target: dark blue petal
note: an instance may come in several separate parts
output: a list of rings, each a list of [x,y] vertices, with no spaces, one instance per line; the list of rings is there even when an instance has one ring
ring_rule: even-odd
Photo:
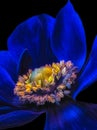
[[[17,67],[18,75],[26,74],[28,71],[28,69],[32,69],[33,64],[32,66],[33,62],[32,59],[28,51],[29,50],[24,50],[21,55],[19,60],[18,69]]]
[[[0,106],[0,115],[3,114],[10,112],[11,112],[15,109],[9,106]]]
[[[0,51],[0,64],[3,68],[7,69],[6,70],[10,75],[15,82],[17,76],[16,73],[16,63],[14,59],[8,51]]]
[[[55,61],[56,57],[53,54],[50,47],[50,39],[54,23],[55,23],[55,19],[48,15],[44,14],[37,16],[35,16],[29,19],[22,23],[18,26],[16,28],[11,35],[8,40],[8,46],[9,50],[18,62],[18,58],[20,57],[21,52],[25,51],[23,50],[27,48],[33,60],[33,68],[36,67],[41,66],[41,65]]]
[[[64,106],[58,106],[52,109],[51,109],[47,112],[47,116],[46,120],[45,129],[43,130],[96,130],[97,128],[97,104],[87,104],[67,101],[67,104],[65,101]]]
[[[40,115],[38,113],[34,113],[30,111],[20,110],[18,110],[16,111],[1,115],[0,118],[0,129],[5,129],[9,128],[16,127],[23,125],[32,121]]]
[[[91,51],[90,56],[85,66],[83,71],[78,80],[78,86],[76,90],[75,90],[73,94],[73,98],[75,99],[79,92],[83,90],[84,89],[85,89],[89,86],[94,82],[97,81],[97,36],[94,41],[94,43]]]
[[[0,98],[1,96],[0,100],[2,97],[5,98],[7,100],[11,101],[14,95],[13,94],[13,90],[15,85],[12,79],[8,73],[4,68],[0,67]]]
[[[53,34],[52,37],[52,43],[51,45],[54,53],[58,58],[60,60],[66,60],[64,61],[70,60],[76,65],[80,68],[79,69],[81,68],[85,60],[86,56],[86,41],[84,29],[81,21],[80,18],[74,9],[71,3],[69,2],[65,5],[66,6],[62,8],[57,16]]]

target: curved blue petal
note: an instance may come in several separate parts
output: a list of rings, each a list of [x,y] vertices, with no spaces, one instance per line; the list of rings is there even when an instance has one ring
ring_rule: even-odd
[[[15,81],[17,77],[16,70],[16,66],[17,66],[16,62],[12,56],[8,51],[0,51],[0,66],[2,66],[5,70],[6,68],[6,70],[10,75],[14,81]]]
[[[14,95],[13,96],[13,91],[15,84],[12,79],[8,73],[4,68],[0,67],[0,98],[1,96],[0,100],[2,98],[6,98],[4,99],[11,101]]]
[[[84,29],[81,21],[78,15],[74,9],[72,5],[69,0],[69,2],[65,5],[66,6],[62,8],[57,16],[55,25],[52,37],[52,41],[51,43],[52,49],[54,53],[58,58],[60,60],[66,60],[64,61],[71,60],[77,67],[78,65],[79,69],[81,68],[85,60],[86,56],[86,41]]]
[[[94,82],[97,81],[97,35],[96,38],[95,38],[93,46],[88,60],[85,66],[83,71],[80,76],[78,80],[78,86],[74,92],[72,96],[74,99],[75,99],[79,92],[83,90],[84,89],[85,89],[89,86]]]
[[[28,69],[32,69],[33,63],[32,59],[27,49],[25,49],[22,53],[19,60],[18,68],[17,69],[18,75],[22,75],[27,73],[28,71]]]
[[[21,126],[32,121],[40,115],[38,113],[34,113],[30,111],[22,110],[19,110],[5,114],[1,115],[0,118],[0,129],[3,129],[1,130],[15,127]]]
[[[33,68],[52,62],[56,60],[56,58],[53,54],[50,47],[50,39],[52,31],[55,21],[55,19],[48,15],[44,14],[37,16],[35,16],[25,21],[16,27],[16,28],[11,35],[8,40],[8,48],[9,50],[18,62],[18,59],[21,53],[24,49],[28,49],[29,52],[33,60]]]
[[[82,103],[72,102],[69,101],[67,104],[65,101],[64,106],[58,106],[55,108],[49,110],[49,112],[47,112],[47,116],[46,120],[45,129],[43,130],[96,130],[97,128],[97,104],[86,104]]]

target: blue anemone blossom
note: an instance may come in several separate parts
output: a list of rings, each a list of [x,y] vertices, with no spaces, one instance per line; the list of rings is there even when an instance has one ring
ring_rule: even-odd
[[[40,115],[45,112],[46,114],[46,120],[44,128],[46,130],[76,130],[74,129],[82,130],[86,129],[91,130],[97,130],[97,104],[87,103],[76,101],[76,97],[81,91],[85,89],[97,80],[97,41],[97,37],[95,38],[91,52],[89,57],[86,62],[86,41],[84,29],[81,21],[78,15],[69,0],[66,5],[59,12],[56,18],[54,18],[46,14],[43,14],[38,16],[34,16],[20,24],[16,28],[8,39],[8,51],[1,51],[0,54],[0,130],[4,129],[16,127],[21,126],[34,120]],[[33,102],[22,100],[24,101],[22,104],[19,95],[19,93],[15,94],[14,91],[19,75],[25,75],[29,69],[33,69],[38,68],[47,64],[51,64],[54,62],[59,62],[63,60],[66,61],[72,61],[73,64],[78,67],[78,75],[72,87],[73,91],[68,87],[67,91],[64,91],[65,95],[61,101],[54,103],[55,100],[51,101],[52,103],[44,103],[41,105],[34,104]],[[33,77],[32,73],[29,77],[35,80],[35,75],[37,75],[38,71],[42,70],[43,72],[43,68],[33,72],[35,72]],[[33,87],[34,94],[37,96],[43,91],[38,91],[38,94],[35,93],[37,90]],[[25,82],[24,87],[27,87],[29,81]],[[22,82],[18,82],[18,86],[21,86]],[[70,95],[67,94],[68,90],[71,91]],[[33,95],[33,93],[29,93],[28,97]],[[24,81],[23,77],[21,77],[20,80]],[[40,100],[35,97],[35,101]],[[23,90],[22,92],[26,89],[22,86]],[[22,93],[22,96],[25,96],[24,93]],[[65,80],[66,82],[66,75]],[[37,82],[32,81],[35,83]],[[64,80],[64,75],[63,78]]]

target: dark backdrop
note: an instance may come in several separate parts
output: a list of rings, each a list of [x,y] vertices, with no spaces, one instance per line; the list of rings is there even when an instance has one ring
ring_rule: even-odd
[[[2,50],[7,49],[7,38],[18,24],[28,18],[34,15],[37,15],[42,13],[46,13],[50,15],[55,17],[58,11],[65,5],[66,1],[67,0],[26,0],[22,2],[16,0],[12,1],[8,0],[9,1],[4,0],[2,1],[4,2],[0,1],[0,49]],[[90,1],[90,2],[87,0],[71,0],[74,6],[76,11],[77,11],[81,18],[85,29],[87,41],[88,54],[89,53],[95,36],[97,33],[97,19],[96,21],[97,13],[97,5],[95,0]],[[77,99],[81,101],[97,103],[97,99],[96,95],[97,91],[97,83],[94,83],[91,87],[87,89],[78,95]],[[45,114],[42,115],[31,123],[28,124],[24,126],[20,127],[22,129],[26,127],[32,130],[38,130],[36,129],[42,130],[45,122]],[[14,128],[17,129],[19,128]]]

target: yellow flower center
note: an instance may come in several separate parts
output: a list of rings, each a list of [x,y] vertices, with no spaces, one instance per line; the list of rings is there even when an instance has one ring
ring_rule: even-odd
[[[42,105],[48,102],[51,103],[56,103],[60,101],[64,96],[65,95],[69,95],[70,93],[71,86],[76,78],[76,69],[73,65],[71,61],[66,62],[62,61],[59,63],[52,63],[52,65],[46,65],[42,67],[34,69],[33,71],[29,69],[27,73],[28,74],[22,75],[24,76],[19,76],[18,81],[16,84],[14,91],[14,92],[19,98],[21,102],[25,104],[26,102],[29,103],[35,103],[37,105]]]

